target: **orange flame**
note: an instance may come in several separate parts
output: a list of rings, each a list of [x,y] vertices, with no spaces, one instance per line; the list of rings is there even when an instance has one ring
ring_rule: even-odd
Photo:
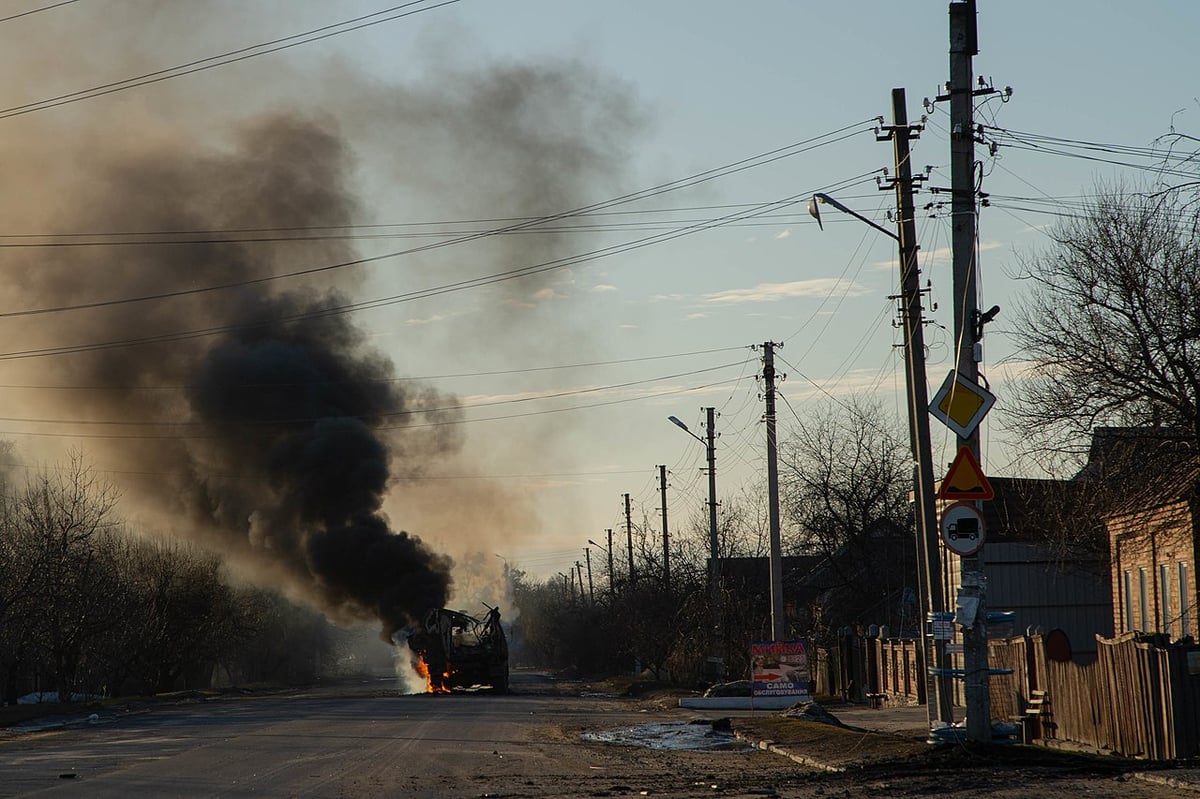
[[[427,693],[450,693],[450,689],[443,685],[435,686],[432,679],[428,666],[423,659],[417,658],[415,662],[415,668],[419,675],[425,679]],[[449,671],[443,672],[443,677],[448,680],[451,675]]]

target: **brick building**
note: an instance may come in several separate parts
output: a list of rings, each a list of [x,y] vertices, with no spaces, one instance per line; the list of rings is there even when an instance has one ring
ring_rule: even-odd
[[[1136,508],[1106,518],[1112,562],[1113,625],[1117,632],[1151,632],[1168,634],[1174,639],[1197,635],[1197,585],[1196,580],[1197,548],[1200,543],[1200,511],[1194,473],[1189,480],[1163,483],[1160,494]]]

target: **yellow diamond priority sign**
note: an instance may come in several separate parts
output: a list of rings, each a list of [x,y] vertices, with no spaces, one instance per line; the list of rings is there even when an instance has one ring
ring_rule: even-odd
[[[995,396],[978,384],[969,381],[952,370],[935,396],[929,409],[930,413],[944,423],[961,438],[969,438],[994,404]]]

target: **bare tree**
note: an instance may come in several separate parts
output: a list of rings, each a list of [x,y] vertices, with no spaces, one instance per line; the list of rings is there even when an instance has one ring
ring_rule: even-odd
[[[788,587],[793,596],[807,597],[809,634],[820,638],[822,631],[853,622],[870,621],[889,623],[906,615],[899,608],[910,600],[916,579],[915,545],[910,518],[909,495],[912,484],[912,462],[906,436],[876,402],[857,400],[847,404],[826,404],[797,423],[780,445],[781,514],[788,523],[784,549],[792,554],[814,556],[818,559],[801,585]]]
[[[116,490],[98,478],[79,453],[74,453],[65,467],[57,471],[48,469],[31,478],[15,502],[12,521],[27,546],[36,574],[33,602],[27,606],[30,634],[26,643],[40,665],[47,683],[66,702],[75,690],[94,640],[121,623],[123,607],[113,599],[120,595],[119,578],[109,557],[114,545]]]
[[[1012,328],[1022,356],[1032,364],[1009,408],[1010,416],[1028,449],[1080,455],[1092,430],[1100,426],[1175,428],[1193,442],[1200,442],[1200,225],[1195,214],[1186,212],[1187,198],[1176,192],[1154,195],[1101,187],[1097,197],[1082,214],[1065,219],[1051,233],[1052,247],[1022,264],[1021,275],[1029,284]]]
[[[865,546],[862,534],[881,522],[903,529],[908,526],[912,464],[905,435],[895,427],[877,403],[855,401],[848,405],[826,405],[798,423],[780,444],[781,505],[792,530],[790,549],[802,553],[831,555],[849,547]]]

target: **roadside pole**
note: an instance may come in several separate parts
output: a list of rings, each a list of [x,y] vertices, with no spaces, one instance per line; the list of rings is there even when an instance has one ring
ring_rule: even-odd
[[[896,179],[881,184],[881,188],[894,188],[896,195],[897,229],[901,266],[901,311],[905,340],[905,357],[911,454],[916,465],[914,485],[918,547],[925,610],[936,615],[945,611],[938,527],[934,497],[934,480],[931,453],[920,280],[913,194],[917,180],[912,173],[909,141],[919,134],[920,127],[908,124],[905,89],[896,87],[892,92],[894,125],[883,127],[882,140],[891,139],[894,144]],[[927,623],[923,617],[922,645],[926,675],[928,720],[932,729],[936,722],[952,723],[952,696],[947,675],[945,650],[925,627]]]
[[[982,328],[977,300],[975,147],[974,96],[996,92],[990,86],[975,90],[972,59],[978,51],[976,0],[950,2],[950,80],[949,84],[952,215],[952,262],[954,309],[954,334],[957,377],[971,384],[978,384],[978,363],[982,357],[978,334]],[[992,740],[990,711],[985,562],[982,545],[975,555],[961,558],[960,605],[964,599],[967,604],[957,620],[962,626],[967,738],[973,742],[988,743]],[[982,464],[978,426],[966,437],[958,436],[958,449],[967,448],[978,462]]]

